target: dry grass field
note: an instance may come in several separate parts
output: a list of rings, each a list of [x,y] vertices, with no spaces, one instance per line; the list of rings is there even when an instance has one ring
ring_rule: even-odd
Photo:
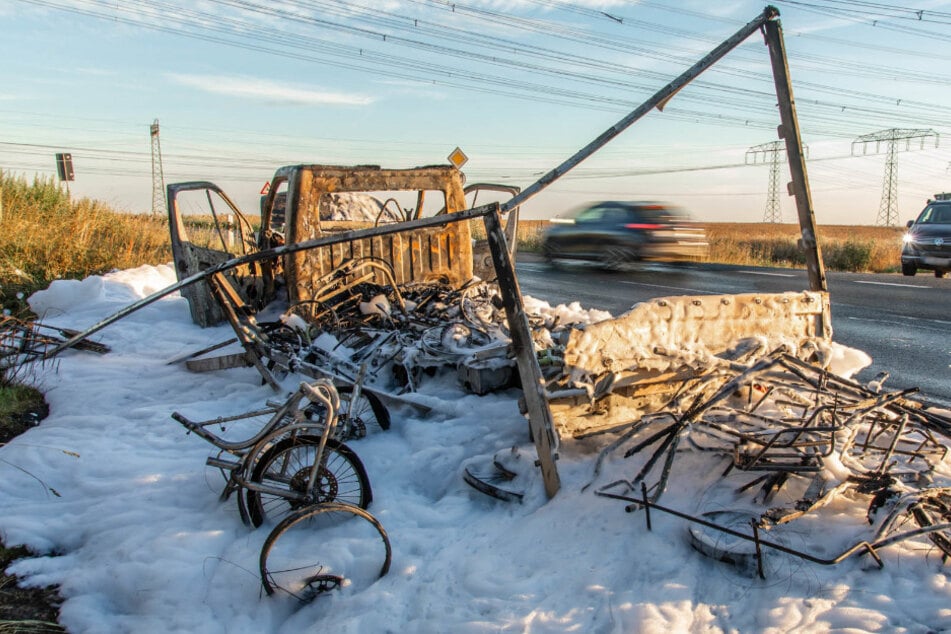
[[[24,299],[33,292],[45,288],[55,279],[78,279],[116,269],[132,268],[144,264],[161,264],[172,260],[167,218],[163,216],[123,213],[102,202],[88,199],[73,200],[51,179],[36,179],[29,181],[0,173],[0,307],[16,314],[24,309]],[[209,222],[197,219],[195,235],[212,239]]]
[[[707,223],[706,227],[710,243],[710,260],[723,263],[754,264],[773,266],[804,266],[804,260],[797,246],[799,226],[791,224],[742,223]],[[817,227],[817,236],[826,267],[831,270],[859,272],[894,272],[900,269],[899,258],[904,228],[892,227],[821,225]]]
[[[743,223],[704,223],[711,246],[708,261],[721,263],[787,267],[804,267],[803,255],[797,246],[799,226],[790,224]],[[894,272],[899,270],[899,255],[904,228],[888,227],[827,225],[818,227],[818,238],[826,267],[831,270],[859,272]],[[530,251],[539,251],[543,233],[549,223],[545,221],[521,221],[519,228],[519,248]]]
[[[162,219],[118,213],[103,202],[86,199],[71,201],[66,193],[51,179],[35,179],[31,182],[0,173],[0,297],[3,307],[9,310],[22,305],[22,297],[47,286],[53,280],[63,278],[78,278],[119,268],[133,267],[145,263],[161,263],[171,260],[167,222]]]

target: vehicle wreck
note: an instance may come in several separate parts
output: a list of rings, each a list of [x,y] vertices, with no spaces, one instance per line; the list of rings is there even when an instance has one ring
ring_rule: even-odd
[[[536,353],[535,337],[526,318],[512,261],[518,206],[560,177],[654,108],[660,109],[688,83],[755,32],[762,32],[769,50],[780,108],[779,134],[786,142],[811,288],[802,296],[669,299],[672,317],[666,322],[668,355],[683,354],[692,324],[709,324],[692,335],[704,341],[707,354],[722,353],[750,336],[771,331],[776,323],[789,324],[783,339],[831,341],[829,304],[780,27],[774,7],[767,9],[627,116],[532,185],[499,204],[466,209],[461,172],[449,166],[395,170],[372,167],[290,166],[278,170],[262,206],[262,227],[257,239],[245,234],[241,243],[252,245],[243,255],[223,251],[210,254],[189,244],[182,222],[178,197],[199,190],[210,203],[214,192],[233,213],[241,213],[214,184],[201,182],[170,185],[168,199],[176,268],[197,324],[208,325],[227,317],[246,352],[219,361],[191,359],[192,369],[211,369],[233,363],[253,363],[267,382],[276,385],[270,369],[293,370],[352,382],[359,375],[368,389],[386,397],[410,390],[416,374],[438,365],[453,365],[466,384],[478,392],[508,385],[512,374],[517,374],[549,496],[558,490],[555,450],[560,432],[573,433],[571,420],[597,409],[610,427],[632,411],[627,400],[641,400],[644,388],[668,383],[646,356],[628,359],[626,367],[584,367],[589,347],[602,348],[599,331],[619,327],[599,326],[567,343],[563,360],[567,381],[548,376],[549,390]],[[375,195],[379,211],[375,222],[332,219],[333,195],[345,194]],[[472,250],[468,219],[483,218],[493,267],[476,272]],[[303,340],[315,342],[317,332],[337,334],[331,351],[305,352],[294,335],[286,336],[291,321],[303,326]],[[267,334],[257,322],[256,311],[273,302],[282,286],[285,313],[272,318],[286,325]],[[430,287],[425,300],[405,302],[405,295],[438,282],[457,303],[431,302],[436,290]],[[439,326],[416,309],[447,306]],[[395,362],[403,385],[395,385],[380,369]],[[404,218],[403,222],[384,223],[386,209],[395,207],[389,217]],[[657,343],[644,347],[647,357],[657,357]],[[685,365],[666,360],[669,369],[683,373]],[[560,413],[560,429],[554,422],[552,406]],[[350,356],[340,353],[360,341]],[[633,324],[642,318],[635,314],[626,318]],[[501,224],[503,215],[510,216],[504,230]]]
[[[204,180],[168,186],[169,221],[178,283],[148,297],[46,352],[49,357],[161,296],[180,290],[188,300],[193,321],[203,327],[227,320],[235,337],[177,360],[196,373],[253,365],[266,383],[279,390],[281,375],[295,374],[371,395],[385,405],[427,406],[412,394],[430,374],[452,372],[466,389],[481,394],[518,384],[535,454],[515,467],[510,450],[502,450],[486,471],[466,467],[465,480],[482,491],[506,500],[520,500],[519,469],[540,469],[549,499],[561,488],[556,459],[563,442],[593,442],[607,434],[620,434],[602,451],[595,468],[596,479],[614,450],[639,460],[636,474],[597,488],[599,495],[622,499],[634,509],[680,512],[658,504],[687,445],[727,462],[729,474],[753,472],[752,480],[732,485],[732,492],[749,496],[727,520],[703,510],[680,514],[691,523],[735,536],[736,516],[753,529],[754,556],[743,549],[721,548],[715,538],[697,534],[697,549],[721,559],[762,561],[759,549],[773,545],[757,533],[817,511],[840,493],[861,494],[872,518],[880,508],[886,516],[877,533],[850,552],[869,552],[899,540],[889,533],[910,517],[918,528],[906,538],[926,537],[947,557],[951,510],[947,482],[929,483],[934,464],[945,459],[951,419],[899,394],[880,393],[829,372],[833,321],[777,10],[770,7],[594,141],[524,190],[508,189],[506,200],[481,206],[468,203],[467,194],[506,189],[491,185],[465,187],[462,172],[451,166],[387,169],[365,166],[296,165],[279,168],[262,203],[261,230],[255,235],[245,217],[233,249],[218,226],[222,249],[210,249],[191,242],[184,225],[181,200],[192,193],[207,201],[216,220],[224,213],[244,217],[223,191]],[[780,114],[779,136],[786,145],[810,287],[795,293],[660,298],[637,306],[618,318],[591,324],[547,323],[526,311],[513,264],[518,207],[655,108],[660,110],[684,86],[750,36],[761,31],[770,55]],[[473,242],[472,223],[484,225],[486,242]],[[365,204],[359,214],[344,213],[357,197]],[[238,352],[218,353],[237,343]]]

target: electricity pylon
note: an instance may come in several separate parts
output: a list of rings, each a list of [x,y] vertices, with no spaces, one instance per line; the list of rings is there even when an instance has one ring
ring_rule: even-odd
[[[770,164],[770,169],[767,199],[763,220],[766,223],[782,223],[782,214],[779,195],[779,165],[786,160],[784,144],[780,141],[773,141],[748,148],[745,158],[747,164],[758,164],[761,156],[764,162]],[[805,157],[807,153],[807,146],[803,143],[802,150]]]
[[[867,154],[869,143],[875,142],[875,153],[880,152],[882,142],[887,143],[886,150],[886,159],[881,202],[876,224],[882,226],[894,226],[898,225],[897,192],[898,185],[897,174],[896,145],[898,141],[905,141],[905,151],[911,150],[911,140],[920,139],[920,149],[924,149],[925,141],[933,136],[937,148],[939,135],[934,129],[901,129],[893,128],[860,136],[852,142],[852,153],[854,157],[856,144],[862,144],[863,154]]]
[[[152,172],[152,214],[158,214],[167,215],[167,210],[165,198],[165,186],[159,132],[159,120],[155,119],[153,123],[150,127]]]

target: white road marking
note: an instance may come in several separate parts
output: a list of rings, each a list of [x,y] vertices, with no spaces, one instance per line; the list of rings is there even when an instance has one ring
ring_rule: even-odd
[[[915,285],[896,283],[883,282],[869,281],[854,281],[854,283],[863,284],[875,285],[888,286],[903,287],[912,288],[931,288],[933,287],[920,285]]]
[[[754,275],[758,275],[780,277],[787,277],[785,278],[797,277],[797,274],[774,273],[770,272],[752,271],[742,270],[739,273]]]
[[[911,317],[906,316],[901,318],[905,322],[915,322],[914,327],[920,330],[926,330],[936,332],[942,334],[946,334],[951,326],[951,321]],[[851,321],[864,322],[874,324],[883,324],[892,327],[896,326],[896,322],[893,318],[888,320],[863,317],[848,316],[843,318]]]
[[[651,284],[637,282],[623,281],[619,282],[623,284],[658,288],[662,288],[675,290],[686,291],[697,294],[705,294],[718,295],[723,293],[689,288],[672,286]]]

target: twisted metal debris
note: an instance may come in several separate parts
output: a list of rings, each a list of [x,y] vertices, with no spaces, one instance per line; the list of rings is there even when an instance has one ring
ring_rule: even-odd
[[[917,389],[881,393],[779,349],[735,373],[715,373],[687,380],[666,408],[628,423],[598,455],[591,484],[597,481],[607,460],[620,453],[624,461],[634,461],[633,475],[597,486],[596,495],[626,501],[628,511],[644,509],[649,529],[652,508],[689,520],[691,545],[704,554],[754,569],[763,577],[764,547],[822,564],[835,564],[857,553],[868,553],[882,566],[879,548],[925,537],[945,561],[951,554],[951,480],[945,464],[951,432],[951,414],[911,397]],[[693,511],[687,512],[659,504],[686,455],[706,454],[724,467]],[[834,505],[839,513],[860,506],[868,525],[851,527],[852,534],[835,538],[818,527],[825,522],[841,534],[840,520],[829,520],[822,510]],[[817,542],[809,550],[792,548],[781,543],[784,525],[807,519]],[[781,539],[763,538],[766,532]]]
[[[67,339],[78,334],[75,330],[50,326],[34,320],[22,319],[3,314],[0,318],[0,372],[14,371],[27,364],[43,359],[48,351],[61,344]],[[75,347],[81,350],[102,354],[109,352],[109,347],[101,343],[86,339],[78,343]]]

